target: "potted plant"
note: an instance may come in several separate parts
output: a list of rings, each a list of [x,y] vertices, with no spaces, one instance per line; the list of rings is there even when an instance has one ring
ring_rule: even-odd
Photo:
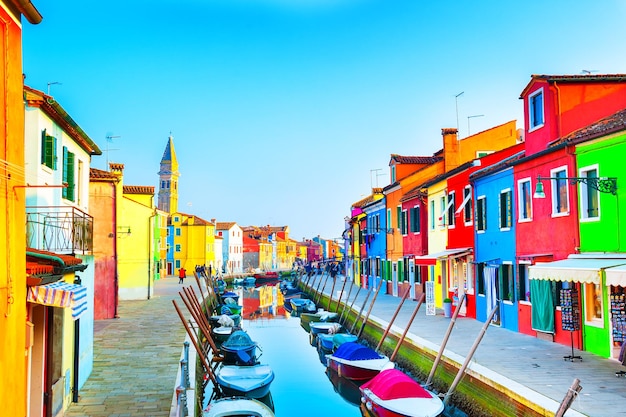
[[[444,317],[451,317],[452,303],[452,299],[446,297],[443,301]]]

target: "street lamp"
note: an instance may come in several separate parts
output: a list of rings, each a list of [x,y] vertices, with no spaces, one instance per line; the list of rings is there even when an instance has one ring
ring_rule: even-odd
[[[544,177],[538,176],[537,179],[536,189],[533,195],[534,198],[545,198],[544,186],[543,185],[542,180],[569,180],[571,184],[582,183],[586,184],[590,188],[603,193],[608,193],[616,195],[617,187],[617,178],[613,177],[604,178],[592,177]]]

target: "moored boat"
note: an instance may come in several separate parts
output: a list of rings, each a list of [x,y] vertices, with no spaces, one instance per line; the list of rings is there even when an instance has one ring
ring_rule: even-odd
[[[267,417],[274,417],[274,413],[271,408],[256,399],[243,397],[229,397],[218,399],[213,401],[203,410],[202,417],[221,417],[244,416]]]
[[[364,381],[371,379],[384,369],[393,368],[396,366],[387,357],[378,353],[372,349],[356,342],[348,342],[343,344],[332,354],[326,356],[327,360],[327,366],[338,373],[342,377],[349,379]]]
[[[316,308],[315,304],[312,300],[304,298],[291,298],[289,301],[291,305],[293,311],[298,314],[302,314],[306,312],[314,312]]]
[[[437,417],[444,411],[444,405],[441,399],[434,393],[426,389],[406,374],[396,369],[388,369],[382,371],[375,377],[361,386],[362,401],[368,411],[376,417]]]
[[[244,330],[235,330],[230,336],[222,345],[220,349],[223,355],[225,364],[240,365],[252,365],[257,362],[256,351],[257,345]]]
[[[257,279],[252,276],[247,277],[239,278],[234,278],[233,281],[233,285],[249,286],[253,286],[255,284],[256,280]]]
[[[317,342],[318,335],[327,335],[330,333],[335,333],[341,330],[341,326],[339,323],[331,322],[310,322],[310,333],[309,331],[310,338],[310,342],[312,346],[316,346]]]
[[[313,322],[334,322],[338,320],[339,314],[334,312],[330,312],[321,309],[316,312],[302,312],[300,315],[300,323],[303,328],[308,332],[310,332],[310,324]]]
[[[267,395],[270,389],[270,385],[274,378],[274,374],[269,365],[263,364],[259,364],[251,366],[223,365],[217,369],[216,375],[216,379],[224,395],[229,396],[242,396],[259,399]]]

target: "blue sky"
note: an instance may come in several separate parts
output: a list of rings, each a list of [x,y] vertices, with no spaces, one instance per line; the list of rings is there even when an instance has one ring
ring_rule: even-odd
[[[431,155],[442,147],[441,128],[457,127],[457,104],[460,136],[478,132],[514,119],[521,128],[523,111],[519,95],[533,74],[626,73],[624,49],[626,0],[607,0],[595,3],[574,0],[507,2],[498,1],[334,0],[143,0],[95,2],[46,0],[33,2],[45,19],[38,26],[24,23],[23,46],[25,84],[45,92],[51,82],[50,93],[103,150],[110,149],[107,160],[125,164],[125,184],[158,186],[159,163],[171,131],[181,171],[179,210],[217,221],[235,221],[242,225],[290,225],[292,238],[340,237],[352,203],[371,193],[371,187],[389,185],[388,165],[390,154]],[[92,166],[105,170],[107,153],[92,159]],[[108,143],[106,136],[118,136]]]

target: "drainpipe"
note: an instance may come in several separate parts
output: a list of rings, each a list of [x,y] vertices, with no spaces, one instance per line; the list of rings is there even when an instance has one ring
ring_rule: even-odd
[[[74,344],[73,367],[73,372],[72,397],[72,402],[76,404],[79,400],[79,372],[80,340],[80,318],[77,318],[74,322]],[[81,278],[75,275],[74,284],[81,285]]]
[[[119,296],[119,282],[118,269],[117,236],[117,209],[118,205],[117,198],[117,183],[112,183],[113,191],[113,238],[114,268],[114,318],[119,318],[118,312]]]
[[[149,256],[148,263],[148,294],[147,299],[150,300],[151,296],[151,286],[152,276],[151,272],[153,261],[152,251],[153,247],[153,243],[154,239],[153,238],[154,226],[153,221],[157,214],[155,207],[152,214],[153,215],[149,216],[148,225],[148,252]]]
[[[557,106],[558,124],[557,137],[561,139],[562,125],[561,103],[560,91],[559,87],[556,81],[553,84],[556,90],[557,96]]]

